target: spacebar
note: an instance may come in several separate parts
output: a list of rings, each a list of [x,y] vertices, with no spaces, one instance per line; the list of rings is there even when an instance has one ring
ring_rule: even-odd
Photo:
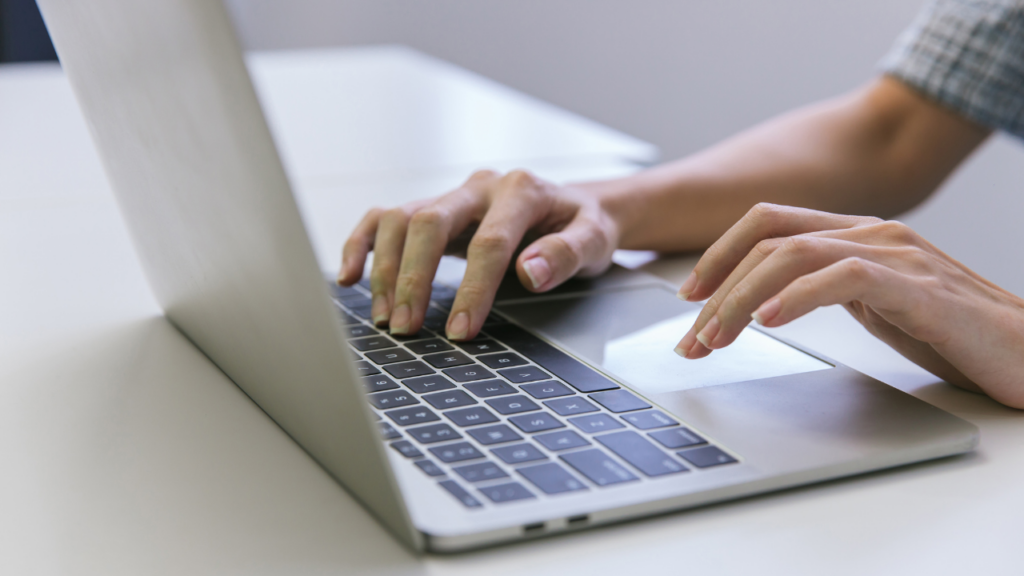
[[[589,367],[519,327],[511,324],[503,324],[484,328],[490,335],[552,373],[582,392],[586,393],[619,388],[620,387]]]

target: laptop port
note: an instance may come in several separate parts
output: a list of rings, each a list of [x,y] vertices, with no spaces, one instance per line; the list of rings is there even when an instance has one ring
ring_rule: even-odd
[[[543,522],[525,525],[524,524],[523,530],[524,534],[528,535],[537,534],[543,532],[545,528],[545,523]]]
[[[582,515],[578,516],[570,517],[567,520],[567,526],[571,528],[576,527],[580,527],[587,524],[589,521],[589,515]]]

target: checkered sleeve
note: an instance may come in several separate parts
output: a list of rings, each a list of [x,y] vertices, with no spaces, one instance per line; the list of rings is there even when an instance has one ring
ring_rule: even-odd
[[[933,0],[899,38],[891,52],[880,62],[883,72],[899,79],[934,100],[980,124],[1024,138],[1024,0]]]

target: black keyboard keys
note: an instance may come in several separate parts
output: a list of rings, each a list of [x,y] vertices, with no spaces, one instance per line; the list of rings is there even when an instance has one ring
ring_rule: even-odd
[[[690,430],[684,427],[680,427],[667,430],[658,431],[649,433],[649,436],[654,439],[667,448],[672,449],[677,449],[706,443],[704,439]]]
[[[574,392],[566,386],[556,381],[549,381],[545,382],[538,382],[523,384],[521,388],[535,398],[542,399],[572,395]]]
[[[591,399],[597,402],[612,412],[618,413],[646,409],[652,406],[627,390],[618,390],[600,392],[589,395]]]
[[[469,508],[478,508],[482,506],[480,502],[454,481],[450,480],[446,480],[438,483],[465,506]]]
[[[514,383],[522,383],[549,379],[550,375],[534,366],[525,366],[500,370],[499,369],[498,373],[509,380]]]
[[[646,430],[674,426],[679,423],[660,411],[656,410],[650,411],[640,412],[622,415],[621,418],[641,430]]]
[[[508,474],[497,465],[492,462],[481,462],[452,468],[459,475],[468,482],[474,483],[503,478],[507,478]]]
[[[461,349],[470,354],[475,355],[503,351],[507,349],[505,347],[489,339],[479,339],[471,341],[456,343]]]
[[[378,425],[380,429],[382,436],[385,440],[393,440],[401,437],[401,434],[387,422],[379,422]]]
[[[456,351],[451,351],[427,355],[422,358],[434,367],[439,369],[465,365],[474,362],[463,353]]]
[[[444,471],[432,461],[428,459],[424,459],[413,462],[413,463],[429,476],[434,477],[446,475]]]
[[[562,416],[569,416],[599,411],[599,409],[582,397],[574,396],[575,397],[561,398],[544,402],[546,406]]]
[[[448,376],[459,383],[481,380],[490,378],[494,378],[494,374],[478,365],[471,365],[467,366],[452,368],[442,371]]]
[[[357,373],[361,376],[370,376],[380,374],[380,370],[373,365],[366,361],[357,361],[354,363]]]
[[[590,442],[572,430],[561,430],[537,435],[533,438],[550,451],[559,451],[589,445]]]
[[[456,443],[428,449],[431,453],[443,462],[448,463],[457,462],[485,457],[475,447],[467,442],[459,442]]]
[[[467,427],[496,422],[499,421],[497,417],[485,408],[480,406],[446,411],[444,415],[460,427]]]
[[[634,481],[638,478],[599,449],[591,449],[565,454],[559,457],[580,473],[599,486],[606,486],[624,482]]]
[[[516,395],[514,396],[505,396],[487,400],[485,402],[500,414],[507,415],[538,410],[541,408],[525,395]]]
[[[556,494],[573,491],[588,490],[584,484],[558,464],[553,462],[519,468],[516,471],[541,490],[547,494]]]
[[[401,379],[431,374],[435,373],[434,370],[421,361],[412,361],[394,364],[385,365],[383,369],[396,378]]]
[[[403,384],[418,394],[433,392],[455,388],[454,384],[442,375],[435,374],[428,376],[420,377],[403,380]]]
[[[461,435],[447,424],[439,423],[405,430],[412,438],[423,444],[429,444],[462,438]]]
[[[513,482],[479,489],[483,494],[494,503],[501,503],[524,499],[535,498],[533,494],[519,483]]]
[[[617,421],[607,414],[593,414],[591,415],[579,416],[567,419],[570,423],[587,433],[598,433],[612,430],[620,428],[624,428],[624,425]]]
[[[348,333],[350,338],[360,338],[378,334],[376,330],[363,324],[355,324],[347,327]]]
[[[580,391],[586,393],[604,390],[618,389],[617,385],[584,364],[513,324],[501,324],[489,328],[488,333],[500,340],[511,348],[554,374]]]
[[[523,414],[510,417],[509,420],[518,428],[524,432],[531,433],[539,432],[563,427],[565,425],[549,414],[544,412],[535,413]]]
[[[395,389],[398,388],[398,384],[386,376],[382,375],[364,377],[362,380],[364,387],[368,392],[377,392]]]
[[[714,446],[709,445],[704,447],[681,451],[677,453],[678,455],[699,468],[704,468],[733,463],[737,462],[737,460],[720,449]]]
[[[506,425],[502,424],[470,429],[466,432],[483,445],[489,445],[521,440],[521,436]]]
[[[363,352],[368,351],[394,347],[398,344],[386,337],[381,335],[368,337],[349,340],[349,343],[358,350]]]
[[[376,393],[368,395],[368,399],[374,407],[383,410],[405,406],[413,404],[418,404],[419,402],[414,396],[405,390],[401,389]]]
[[[396,450],[404,456],[408,458],[418,458],[423,456],[422,452],[420,452],[418,448],[410,442],[406,440],[401,440],[390,443],[391,447]]]
[[[465,384],[464,388],[468,390],[478,397],[483,398],[513,394],[517,392],[515,388],[502,380],[495,379]]]
[[[421,355],[452,350],[452,346],[443,340],[434,338],[434,339],[424,340],[405,344],[406,347],[416,353]]]
[[[454,389],[430,394],[423,396],[423,399],[439,410],[443,410],[475,404],[478,403],[468,394],[463,390]]]
[[[525,359],[515,353],[505,352],[505,353],[482,355],[477,357],[477,360],[489,367],[495,369],[514,367],[524,365],[528,363]]]
[[[623,431],[596,437],[597,441],[605,446],[621,458],[648,476],[654,477],[687,471],[687,468],[678,462],[635,431]]]
[[[547,457],[538,449],[532,445],[527,443],[514,445],[492,449],[491,452],[497,456],[503,461],[509,464],[516,464],[546,459]]]
[[[414,407],[391,410],[385,413],[392,421],[401,426],[409,426],[439,420],[439,417],[429,409],[423,406]]]
[[[365,356],[375,363],[381,365],[407,361],[415,358],[411,353],[406,350],[399,348],[393,348],[364,352]]]

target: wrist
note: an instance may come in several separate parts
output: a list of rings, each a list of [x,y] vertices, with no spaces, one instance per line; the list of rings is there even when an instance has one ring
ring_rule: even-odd
[[[615,226],[615,236],[617,240],[616,248],[633,249],[639,248],[635,245],[636,231],[639,222],[643,222],[643,207],[647,204],[640,199],[640,190],[634,178],[629,177],[620,179],[580,183],[573,186],[595,198],[601,211]]]

